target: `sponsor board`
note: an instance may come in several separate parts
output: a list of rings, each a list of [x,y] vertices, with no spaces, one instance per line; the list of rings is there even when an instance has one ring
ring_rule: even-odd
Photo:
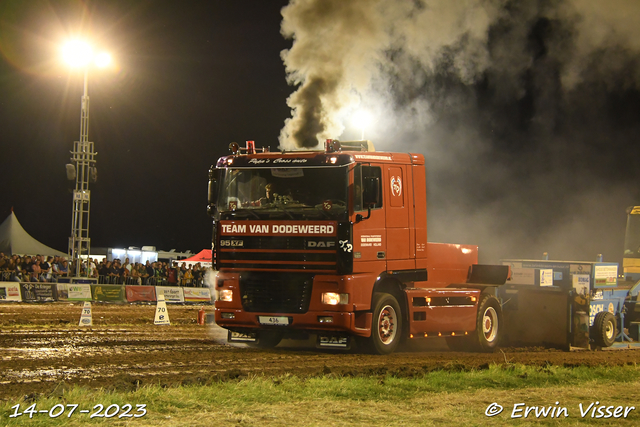
[[[554,269],[540,269],[539,272],[540,276],[540,280],[539,284],[541,287],[548,286],[553,286],[554,275],[553,270]]]
[[[616,263],[611,265],[595,265],[593,269],[594,283],[594,287],[613,287],[617,286],[617,282],[618,266]]]
[[[126,285],[125,290],[126,298],[128,302],[134,302],[138,301],[147,302],[156,301],[156,292],[154,286],[134,285]]]
[[[92,298],[91,285],[85,284],[67,284],[67,299],[73,301],[90,301]]]
[[[523,268],[519,267],[517,268],[511,267],[511,284],[528,285],[535,285],[535,269],[531,268]]]
[[[16,281],[15,284],[9,284],[12,282],[6,282],[1,284],[0,285],[0,300],[5,301],[22,301],[20,286]]]
[[[185,302],[211,302],[211,292],[209,288],[192,288],[186,287],[182,288]]]
[[[573,287],[578,295],[588,296],[590,292],[590,274],[575,274],[571,277],[573,278]]]
[[[163,295],[165,301],[169,303],[184,303],[185,301],[184,297],[183,288],[178,287],[160,286],[156,286],[155,289],[156,295],[159,301],[160,296]]]
[[[21,283],[20,288],[22,296],[22,300],[25,302],[48,302],[57,300],[57,284],[31,283]]]
[[[120,285],[97,285],[92,287],[92,296],[94,301],[113,301],[124,302],[124,287]]]

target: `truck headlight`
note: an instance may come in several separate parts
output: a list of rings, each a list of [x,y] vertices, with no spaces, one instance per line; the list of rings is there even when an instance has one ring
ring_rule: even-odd
[[[349,300],[349,294],[343,293],[343,294],[331,292],[322,293],[322,303],[329,305],[348,304]]]
[[[222,301],[231,302],[232,300],[233,295],[233,291],[228,289],[222,289],[224,290],[220,290],[219,293],[218,300]]]

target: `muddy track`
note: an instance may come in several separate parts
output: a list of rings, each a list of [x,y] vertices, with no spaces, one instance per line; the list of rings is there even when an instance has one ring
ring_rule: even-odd
[[[198,306],[169,306],[171,326],[153,326],[154,306],[137,305],[93,304],[93,327],[77,327],[82,305],[65,303],[39,304],[0,304],[0,399],[11,400],[24,396],[56,394],[68,387],[76,384],[94,388],[133,390],[145,384],[159,384],[169,386],[180,384],[201,384],[256,375],[275,376],[293,374],[306,377],[319,375],[374,376],[382,375],[413,376],[440,369],[460,371],[486,368],[492,363],[504,364],[519,363],[544,367],[549,365],[572,366],[614,366],[640,363],[640,350],[562,352],[557,350],[537,349],[507,349],[491,354],[464,353],[448,351],[442,341],[437,340],[413,344],[402,351],[389,356],[364,355],[353,352],[331,352],[315,350],[312,342],[285,341],[274,350],[260,350],[243,346],[226,345],[226,331],[214,325],[196,325]]]

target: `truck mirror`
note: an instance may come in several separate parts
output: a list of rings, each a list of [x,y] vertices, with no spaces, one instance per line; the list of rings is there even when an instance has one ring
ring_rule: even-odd
[[[212,215],[215,208],[216,203],[218,194],[217,177],[218,173],[217,169],[213,166],[209,170],[208,193],[208,202],[207,211],[209,215]]]
[[[380,204],[380,193],[379,178],[377,177],[365,176],[363,179],[363,202],[364,206],[369,207],[376,206]]]

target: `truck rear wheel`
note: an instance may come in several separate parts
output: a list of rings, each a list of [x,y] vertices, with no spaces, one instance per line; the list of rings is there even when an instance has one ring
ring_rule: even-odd
[[[477,351],[486,352],[492,352],[498,347],[501,336],[502,322],[502,315],[500,303],[496,298],[490,295],[484,295],[481,299],[478,308],[476,323],[476,330],[472,336],[472,349]]]
[[[594,338],[596,345],[603,347],[610,347],[615,341],[617,335],[616,326],[616,319],[609,311],[596,313],[593,326],[592,335]]]
[[[369,350],[379,354],[389,354],[396,350],[401,340],[402,328],[402,314],[399,304],[393,295],[386,293],[375,292],[373,296],[373,319]]]

